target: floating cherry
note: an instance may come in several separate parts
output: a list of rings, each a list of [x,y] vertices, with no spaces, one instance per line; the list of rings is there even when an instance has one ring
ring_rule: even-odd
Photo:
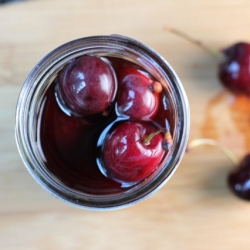
[[[159,82],[155,81],[145,72],[136,68],[130,67],[126,67],[118,73],[118,77],[119,87],[117,101],[117,107],[119,114],[125,115],[132,119],[149,120],[153,118],[156,114],[158,110],[159,106],[159,94],[162,90],[162,86]]]
[[[136,182],[142,180],[150,175],[159,165],[166,151],[164,145],[165,138],[160,132],[156,132],[157,129],[153,126],[145,123],[133,122],[128,121],[120,124],[109,134],[105,141],[103,149],[103,161],[108,176],[120,182]],[[169,132],[165,134],[169,136]]]
[[[115,97],[117,86],[116,75],[111,65],[108,60],[100,57],[86,55],[77,58],[67,65],[58,75],[57,95],[60,106],[63,106],[67,110],[69,109],[71,113],[77,116],[93,115],[98,113],[105,112],[110,106]]]
[[[250,64],[250,44],[245,42],[239,42],[232,45],[226,48],[221,51],[217,51],[212,49],[205,45],[201,42],[178,30],[172,28],[166,27],[167,31],[175,34],[183,38],[200,47],[211,54],[212,54],[219,59],[218,72],[218,77],[223,86],[232,92],[236,94],[244,94],[250,96],[250,70],[249,72]]]

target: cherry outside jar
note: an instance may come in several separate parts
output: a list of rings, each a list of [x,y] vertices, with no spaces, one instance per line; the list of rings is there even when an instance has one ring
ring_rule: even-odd
[[[19,152],[26,167],[35,180],[47,191],[59,199],[77,207],[95,210],[108,210],[122,208],[137,203],[152,194],[165,184],[175,171],[185,152],[188,139],[190,118],[189,107],[185,92],[178,77],[167,61],[156,52],[144,44],[130,38],[118,35],[95,36],[78,39],[67,43],[53,50],[38,63],[30,73],[22,87],[17,104],[16,115],[16,140]],[[57,154],[58,148],[44,148],[44,142],[50,140],[49,132],[44,134],[41,127],[53,125],[43,123],[43,112],[52,101],[48,101],[49,98],[57,100],[55,80],[59,72],[69,63],[76,58],[85,55],[92,55],[103,57],[122,59],[137,65],[154,77],[163,87],[164,95],[161,101],[162,111],[158,118],[164,121],[164,126],[171,131],[173,144],[153,173],[143,180],[129,185],[121,185],[109,181],[105,182],[107,177],[102,175],[99,170],[98,159],[94,161],[90,159],[91,163],[87,162],[89,156],[75,156],[83,159],[81,167],[67,168],[67,159],[59,159],[58,155],[65,156],[61,153]],[[97,168],[86,173],[81,182],[81,175],[85,168]],[[61,115],[67,119],[81,119],[76,117],[68,118],[69,114],[64,110]],[[115,117],[111,123],[121,122],[124,118]],[[53,104],[52,108],[59,109],[59,105]],[[96,142],[100,144],[102,132]],[[58,123],[58,128],[62,128],[63,124]],[[108,130],[108,125],[102,130]],[[96,150],[92,148],[89,154]],[[91,187],[87,188],[89,182]],[[53,94],[48,95],[48,91]],[[57,125],[54,121],[53,126]],[[55,93],[51,90],[55,89]],[[97,177],[92,173],[96,173]]]

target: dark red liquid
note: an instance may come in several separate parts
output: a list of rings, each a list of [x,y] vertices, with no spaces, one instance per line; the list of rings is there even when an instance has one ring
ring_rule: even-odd
[[[78,118],[66,115],[58,106],[55,96],[55,83],[53,83],[47,91],[44,98],[42,107],[40,111],[39,118],[38,135],[40,135],[40,145],[48,171],[58,180],[69,188],[90,194],[109,194],[124,191],[125,187],[102,174],[98,167],[97,160],[101,155],[101,147],[97,146],[97,142],[104,129],[110,124],[119,119],[115,111],[114,104],[110,109],[108,116],[99,115],[95,115],[88,121],[83,118]],[[174,117],[166,94],[163,90],[161,94],[159,111],[154,119],[154,123],[162,127],[166,127],[166,120],[171,128],[173,127]],[[120,59],[114,59],[115,70],[119,70],[119,68],[128,63]]]

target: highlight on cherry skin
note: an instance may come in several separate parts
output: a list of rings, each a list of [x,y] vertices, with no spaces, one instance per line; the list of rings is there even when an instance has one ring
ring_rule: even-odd
[[[246,200],[250,201],[250,154],[247,154],[239,163],[236,167],[228,176],[228,184],[232,191],[239,197],[245,200]]]
[[[133,119],[151,120],[156,114],[158,110],[159,106],[159,94],[162,90],[162,86],[159,82],[155,81],[145,72],[141,70],[137,69],[133,67],[126,67],[118,72],[118,77],[119,87],[117,101],[117,109],[120,114],[127,116]]]
[[[219,65],[219,78],[222,84],[227,88],[236,93],[241,93],[246,94],[250,97],[250,73],[249,69],[250,65],[250,44],[245,42],[239,42],[235,44],[223,50],[222,49],[223,59]]]
[[[128,121],[120,124],[109,134],[105,141],[103,148],[103,159],[106,172],[108,176],[120,182],[137,182],[144,179],[150,175],[158,166],[166,152],[168,151],[172,143],[170,133],[161,129],[157,129],[153,126],[149,124],[140,122],[132,122]]]
[[[170,27],[166,27],[165,30],[176,35],[181,37],[198,46],[207,52],[211,54],[217,58],[219,62],[218,65],[218,77],[221,83],[224,87],[230,91],[235,94],[242,94],[250,96],[250,70],[249,72],[250,64],[250,43],[244,42],[238,42],[219,51],[213,49],[201,42],[188,35],[183,32],[176,29]]]
[[[109,61],[105,58],[94,56],[85,55],[75,59],[63,68],[63,70],[58,74],[57,85],[57,94],[60,105],[69,110],[73,114],[77,116],[91,115],[105,112],[109,107],[115,97],[117,89],[117,82],[115,73]]]
[[[233,193],[238,197],[244,200],[249,201],[250,201],[250,153],[246,154],[241,160],[236,157],[234,153],[228,148],[226,147],[222,144],[215,140],[206,138],[200,138],[189,142],[187,149],[187,153],[188,152],[194,148],[200,146],[204,145],[208,145],[216,147],[222,151],[231,161],[234,167],[228,174],[227,178],[227,182],[228,186]]]

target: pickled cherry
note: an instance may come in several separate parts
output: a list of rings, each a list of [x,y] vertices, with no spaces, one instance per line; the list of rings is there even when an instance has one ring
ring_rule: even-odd
[[[109,108],[116,95],[117,86],[115,73],[109,61],[105,58],[94,56],[85,55],[77,58],[67,65],[64,68],[58,75],[57,80],[57,95],[60,106],[69,113],[78,116],[92,115],[104,112]]]
[[[117,108],[119,113],[127,116],[132,119],[147,120],[151,120],[156,114],[158,110],[159,104],[159,93],[159,89],[155,90],[154,85],[156,85],[155,82],[150,75],[143,71],[133,67],[127,67],[118,72],[118,76],[119,88],[117,100]]]

